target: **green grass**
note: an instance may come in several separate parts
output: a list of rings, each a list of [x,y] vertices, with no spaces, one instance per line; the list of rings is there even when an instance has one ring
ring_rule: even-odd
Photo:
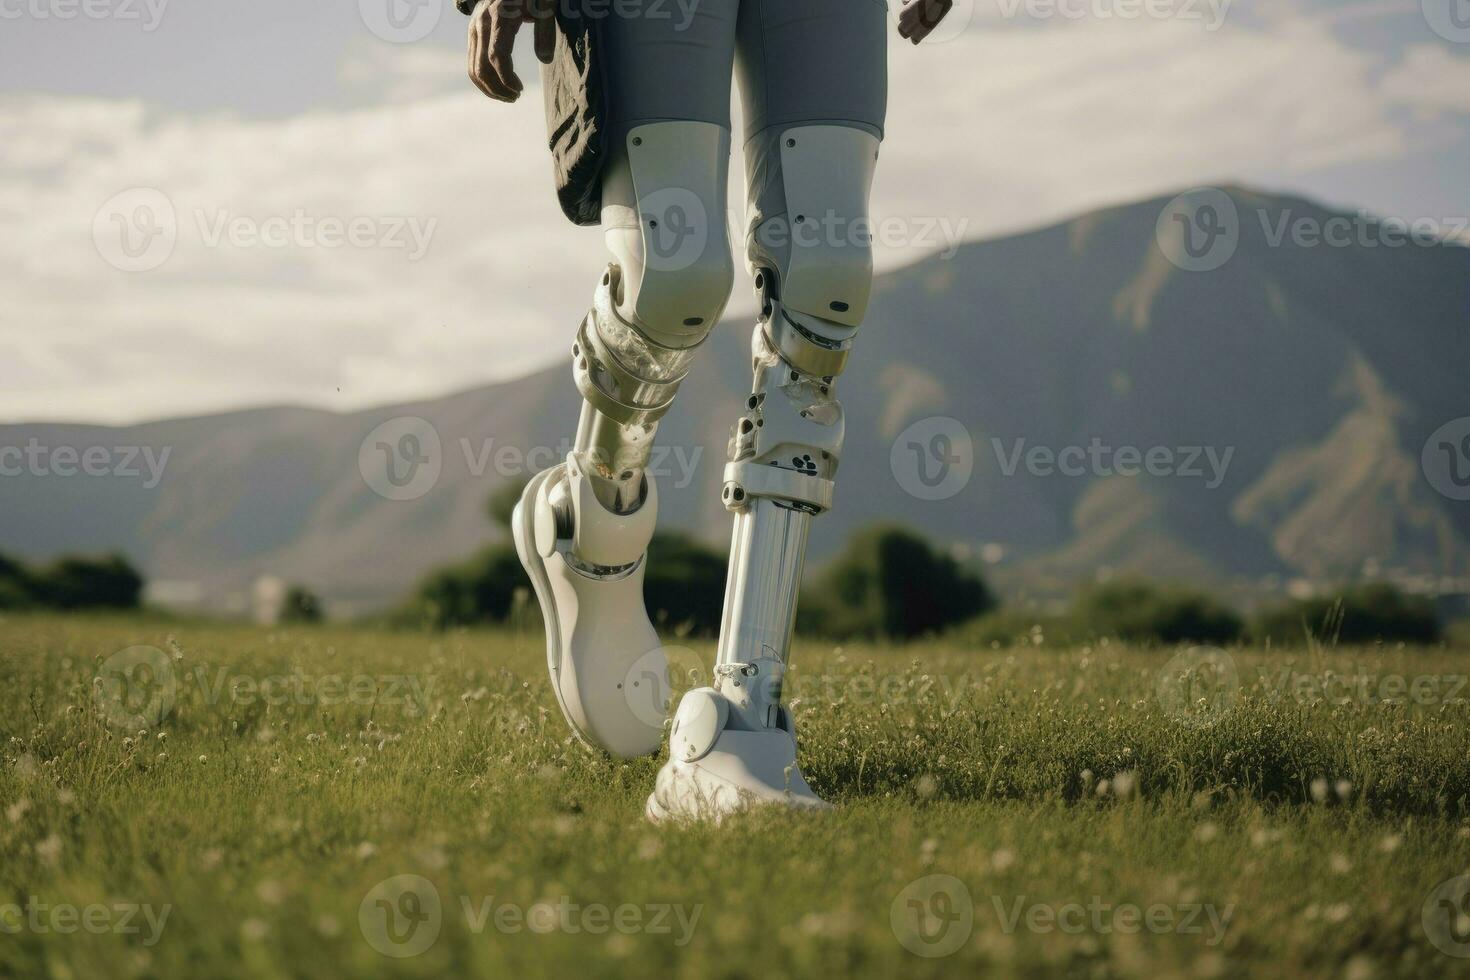
[[[788,977],[803,976],[1470,976],[1470,960],[1444,955],[1427,939],[1422,912],[1436,885],[1470,870],[1470,690],[1456,688],[1470,657],[1456,650],[1230,651],[1239,693],[1205,685],[1179,698],[1160,672],[1177,651],[1121,648],[975,650],[939,642],[899,649],[799,643],[789,685],[802,735],[802,764],[813,786],[841,809],[816,817],[753,813],[717,827],[652,828],[641,814],[659,762],[596,758],[570,739],[547,686],[540,635],[492,632],[427,635],[327,627],[274,630],[142,619],[6,616],[0,624],[0,903],[170,907],[157,942],[140,914],[137,933],[0,930],[0,975],[60,978],[182,976]],[[377,915],[375,885],[408,873],[428,879],[441,901],[438,939],[417,957],[385,958],[364,937],[358,912]],[[99,664],[134,644],[164,650],[178,686],[172,708],[157,725],[121,727],[114,702],[96,696]],[[585,906],[679,906],[666,931],[498,931],[492,919],[477,933],[463,909],[554,906],[565,896],[572,925],[601,925]],[[323,703],[322,693],[270,705],[250,686],[234,697],[220,679],[275,676],[374,678],[347,703]],[[1318,697],[1313,680],[1328,671],[1421,679],[1418,704]],[[912,954],[913,897],[934,914],[918,923],[959,947],[942,959]],[[1128,904],[1190,918],[1186,928],[1129,929]],[[1047,927],[1038,906],[1064,910],[1068,931]],[[948,895],[924,904],[934,875],[950,876]],[[974,926],[940,919],[970,904]],[[1288,663],[1300,688],[1278,687]],[[404,699],[403,674],[425,695]]]

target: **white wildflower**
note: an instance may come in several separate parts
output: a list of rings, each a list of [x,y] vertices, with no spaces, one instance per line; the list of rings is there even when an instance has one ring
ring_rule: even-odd
[[[61,839],[58,835],[53,833],[35,845],[35,852],[44,864],[54,866],[59,860],[63,844]]]

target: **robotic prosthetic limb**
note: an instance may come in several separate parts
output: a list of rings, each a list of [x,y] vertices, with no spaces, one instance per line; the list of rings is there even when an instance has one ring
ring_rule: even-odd
[[[566,719],[583,742],[623,757],[656,753],[663,731],[638,715],[624,686],[634,667],[662,673],[660,643],[645,609],[643,593],[646,552],[657,517],[657,487],[647,468],[658,421],[667,413],[696,351],[720,316],[731,292],[733,268],[722,220],[729,133],[721,127],[698,122],[666,122],[634,128],[628,135],[627,153],[612,165],[604,195],[609,243],[615,255],[573,346],[574,376],[584,403],[574,448],[565,462],[532,478],[513,514],[512,530],[518,554],[531,579],[544,616],[551,683]],[[660,203],[679,205],[678,229],[705,235],[698,248],[677,253],[672,261],[659,248]],[[622,209],[627,220],[607,214]]]
[[[811,518],[829,509],[844,433],[843,409],[833,393],[833,380],[844,370],[855,333],[865,313],[871,284],[871,252],[866,242],[798,241],[781,278],[768,266],[756,275],[763,311],[753,337],[754,385],[744,413],[734,428],[722,496],[735,521],[721,636],[713,686],[691,690],[679,704],[670,733],[670,761],[662,768],[645,810],[650,819],[719,817],[751,805],[779,804],[806,809],[826,808],[796,766],[796,725],[781,699]],[[782,151],[788,210],[798,228],[812,215],[834,214],[851,220],[865,215],[878,140],[860,129],[816,125],[787,130]]]
[[[755,384],[745,414],[737,424],[722,495],[735,520],[721,638],[713,685],[686,693],[674,717],[670,738],[670,760],[661,771],[646,810],[650,818],[713,817],[756,803],[784,803],[797,807],[825,807],[796,767],[796,735],[792,716],[780,701],[811,517],[828,508],[843,435],[843,415],[830,384],[835,368],[820,376],[807,373],[783,355],[767,333],[793,327],[795,320],[773,300],[772,317],[758,325],[755,336]]]

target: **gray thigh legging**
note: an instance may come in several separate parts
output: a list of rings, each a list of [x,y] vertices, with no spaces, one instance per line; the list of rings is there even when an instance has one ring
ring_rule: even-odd
[[[883,0],[620,0],[612,4],[601,35],[608,69],[610,134],[616,151],[604,190],[603,224],[611,230],[638,226],[637,206],[631,180],[617,158],[629,128],[669,119],[709,122],[730,130],[731,77],[738,75],[746,123],[744,135],[750,229],[785,214],[779,142],[785,128],[801,125],[851,125],[882,137],[887,97],[886,45],[887,15]]]

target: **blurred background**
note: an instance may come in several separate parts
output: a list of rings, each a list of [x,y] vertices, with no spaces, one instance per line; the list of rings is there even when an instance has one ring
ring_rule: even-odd
[[[1470,7],[1462,0],[961,0],[934,39],[890,48],[892,105],[874,202],[879,273],[873,310],[842,388],[849,424],[836,510],[817,524],[804,629],[910,636],[958,624],[995,644],[1145,610],[1145,636],[1215,640],[1349,629],[1360,609],[1365,637],[1437,639],[1470,612],[1470,184]],[[579,407],[566,354],[607,256],[598,231],[569,226],[555,204],[533,58],[519,57],[528,93],[513,107],[488,102],[465,78],[465,21],[446,0],[348,0],[199,5],[156,0],[0,0],[0,607],[130,605],[262,619],[371,616],[441,625],[524,616],[527,599],[503,530],[508,504],[526,477],[564,455]],[[749,382],[750,288],[737,283],[736,298],[663,428],[658,472],[665,532],[656,545],[649,591],[667,626],[707,632],[717,619],[728,520],[717,498],[727,436]],[[742,228],[739,159],[732,168],[731,227]]]

